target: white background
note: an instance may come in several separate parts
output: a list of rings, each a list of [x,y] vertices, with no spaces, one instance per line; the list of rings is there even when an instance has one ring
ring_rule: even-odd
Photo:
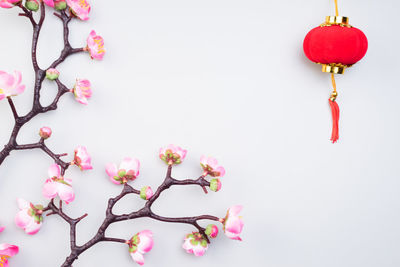
[[[184,164],[174,169],[175,178],[194,178],[200,175],[199,159],[202,154],[215,156],[226,168],[222,191],[205,195],[199,187],[174,188],[164,193],[154,207],[159,214],[167,216],[186,216],[207,213],[222,217],[231,205],[242,203],[245,223],[243,242],[231,241],[222,234],[212,244],[204,257],[196,258],[181,249],[183,235],[193,230],[191,226],[162,223],[145,219],[115,224],[109,229],[108,236],[127,238],[146,228],[154,231],[155,247],[146,257],[146,266],[261,266],[284,267],[398,267],[400,263],[399,249],[400,233],[399,154],[400,148],[399,38],[398,23],[399,0],[380,1],[364,0],[340,1],[340,14],[349,16],[351,25],[361,28],[369,39],[369,51],[364,59],[337,79],[341,111],[340,140],[335,146],[330,143],[331,120],[328,99],[331,88],[329,75],[321,72],[320,67],[308,61],[301,50],[305,34],[335,12],[333,1],[210,0],[196,1],[181,0],[115,1],[92,0],[93,6],[89,22],[72,21],[71,26],[71,41],[74,47],[83,46],[87,35],[92,28],[105,38],[107,53],[103,61],[94,63],[86,54],[73,56],[60,66],[61,80],[71,88],[76,78],[89,78],[93,85],[94,94],[88,107],[76,103],[71,95],[63,96],[57,111],[38,116],[24,128],[18,141],[22,143],[36,142],[38,129],[45,124],[54,130],[48,145],[56,152],[72,152],[77,145],[86,145],[93,158],[94,170],[82,173],[74,167],[66,175],[73,179],[78,198],[65,209],[71,216],[90,215],[78,225],[78,243],[83,243],[93,236],[104,216],[107,198],[117,195],[120,188],[110,183],[104,171],[105,163],[119,161],[125,156],[137,157],[142,162],[141,173],[134,186],[150,185],[155,189],[162,181],[167,167],[158,159],[158,148],[169,143],[180,145],[190,150]],[[46,218],[42,230],[35,236],[28,236],[14,226],[13,218],[17,210],[15,197],[23,197],[35,203],[47,203],[40,193],[51,161],[42,151],[12,152],[0,169],[0,223],[8,228],[0,236],[0,241],[18,244],[22,250],[10,263],[17,267],[35,266],[48,267],[60,266],[69,253],[67,224],[55,216]],[[21,70],[27,88],[24,94],[15,98],[18,110],[23,114],[31,108],[33,74],[30,59],[31,25],[27,19],[16,16],[18,9],[0,11],[0,69],[7,71]],[[124,244],[102,243],[82,255],[73,267],[116,266],[134,266]],[[48,12],[38,49],[39,64],[44,69],[57,57],[62,46],[60,22]],[[12,125],[11,113],[6,102],[0,102],[0,142],[6,144]],[[133,195],[116,208],[126,213],[144,202]],[[55,92],[55,85],[45,81],[43,103],[49,103]]]

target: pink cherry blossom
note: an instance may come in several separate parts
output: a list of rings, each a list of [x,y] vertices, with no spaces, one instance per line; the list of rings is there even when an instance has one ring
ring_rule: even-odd
[[[160,159],[161,159],[165,162],[170,165],[173,164],[180,164],[186,156],[187,152],[187,150],[181,148],[181,147],[170,144],[166,147],[164,147],[160,148],[159,155]]]
[[[45,198],[49,199],[53,199],[58,195],[60,199],[64,201],[68,204],[74,200],[75,196],[72,186],[72,180],[61,176],[61,172],[60,168],[57,164],[53,164],[48,171],[49,179],[47,179],[43,187],[42,193]]]
[[[11,8],[15,6],[14,4],[15,4],[21,1],[22,0],[0,0],[0,7],[5,8]]]
[[[17,71],[14,71],[14,74],[9,74],[3,71],[0,71],[0,100],[4,99],[6,97],[15,96],[24,92],[26,86],[21,84],[22,77],[21,72]]]
[[[0,266],[3,267],[9,267],[8,261],[9,259],[10,258],[16,255],[19,251],[19,250],[18,246],[17,246],[4,243],[0,244]]]
[[[149,252],[152,248],[154,243],[153,240],[152,236],[153,236],[152,232],[148,230],[145,230],[138,233],[134,236],[128,241],[129,249],[130,254],[133,260],[140,265],[144,265],[144,254]]]
[[[0,233],[4,231],[5,227],[1,227],[0,225]]]
[[[136,178],[139,174],[140,163],[139,160],[128,157],[126,157],[121,163],[118,168],[116,164],[111,163],[106,165],[106,172],[113,183],[118,184],[118,185],[127,183],[128,181],[132,181],[136,179]]]
[[[47,139],[51,137],[52,132],[51,128],[47,127],[44,127],[40,128],[39,134],[41,138],[46,139]]]
[[[72,91],[74,94],[76,100],[80,103],[86,105],[88,104],[88,99],[91,98],[92,94],[91,85],[90,81],[85,79],[77,79],[74,87],[72,90]]]
[[[141,198],[145,200],[149,200],[153,195],[153,192],[150,186],[143,186],[145,187],[141,188],[140,195]]]
[[[243,229],[244,223],[241,216],[239,216],[240,211],[242,210],[242,206],[241,205],[237,205],[232,207],[228,210],[226,217],[223,219],[221,219],[223,223],[223,228],[226,235],[228,237],[232,239],[241,241],[242,240],[239,235],[240,235]]]
[[[207,249],[208,249],[208,245],[207,241],[203,236],[203,235],[198,232],[194,232],[194,233],[186,235],[182,248],[186,250],[187,253],[193,254],[196,256],[203,256]]]
[[[104,45],[104,40],[101,36],[97,35],[95,31],[93,29],[90,33],[90,34],[87,39],[87,45],[86,50],[89,51],[91,58],[94,59],[102,60],[104,56],[105,52]]]
[[[211,157],[202,156],[200,160],[200,163],[204,171],[204,175],[209,175],[213,177],[223,177],[225,174],[225,170],[222,166],[218,165],[218,161],[215,158]]]
[[[15,218],[15,222],[18,227],[24,230],[27,234],[32,235],[36,234],[40,229],[42,225],[43,218],[42,216],[43,210],[43,206],[39,205],[34,206],[32,203],[28,202],[24,199],[18,198],[17,201],[20,210],[17,214]]]
[[[74,15],[78,17],[79,19],[84,20],[88,20],[89,18],[89,13],[91,9],[91,7],[89,3],[85,0],[67,0],[67,4],[71,9]]]
[[[91,160],[91,158],[87,151],[86,147],[82,146],[78,146],[74,151],[74,160],[72,163],[79,167],[82,171],[84,170],[88,170],[92,169]]]

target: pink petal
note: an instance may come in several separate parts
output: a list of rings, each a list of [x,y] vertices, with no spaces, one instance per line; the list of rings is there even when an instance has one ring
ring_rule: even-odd
[[[207,160],[207,164],[211,167],[214,168],[218,165],[218,161],[214,158],[213,157],[209,157]]]
[[[199,244],[195,246],[193,250],[193,254],[196,256],[203,256],[206,250],[206,248],[205,248]]]
[[[140,253],[137,251],[134,253],[130,253],[133,260],[140,265],[143,265],[144,263],[144,256]]]
[[[0,255],[4,255],[10,257],[12,257],[17,254],[19,250],[18,246],[6,244],[2,243],[4,244],[0,244]]]
[[[47,5],[51,7],[54,7],[54,0],[43,0],[43,2]]]
[[[57,187],[58,189],[56,182],[51,181],[53,180],[48,179],[44,185],[42,191],[43,196],[48,199],[52,199],[56,197],[57,195]]]
[[[60,183],[58,183],[58,194],[61,200],[65,201],[67,204],[75,200],[75,195],[72,186],[70,186]]]
[[[61,169],[60,168],[57,164],[53,164],[48,170],[48,174],[49,178],[58,177],[60,176]]]
[[[17,71],[14,71],[14,81],[15,79],[14,83],[14,87],[15,86],[20,84],[22,80],[22,76],[21,72]]]
[[[219,177],[223,177],[225,174],[225,169],[221,166],[219,166],[214,170],[220,173],[219,176]]]
[[[138,245],[138,251],[143,254],[146,253],[148,253],[152,248],[154,243],[153,240],[152,236],[153,236],[152,232],[148,230],[143,230],[145,231],[141,231],[139,234],[140,241]]]
[[[229,214],[231,215],[235,215],[235,216],[239,215],[239,214],[243,208],[243,206],[239,205],[234,205],[236,206],[232,206],[229,210]]]
[[[18,212],[14,220],[16,225],[20,228],[25,229],[25,227],[31,223],[34,219],[30,216],[28,214],[28,210],[22,210]]]
[[[231,217],[233,218],[228,218],[228,219],[225,225],[225,230],[234,234],[240,234],[243,228],[244,224],[242,220],[238,217]]]
[[[200,162],[204,165],[208,164],[207,163],[207,157],[203,155],[202,155],[200,159]]]
[[[17,202],[19,209],[29,209],[30,207],[30,202],[27,201],[21,198],[17,198]]]
[[[124,158],[119,167],[120,171],[122,169],[127,171],[132,170],[136,173],[140,166],[140,162],[136,159],[130,158],[131,157],[127,157],[125,158]]]
[[[229,238],[235,240],[242,241],[242,240],[239,236],[239,235],[228,232],[225,232],[225,235]]]
[[[113,177],[118,175],[118,169],[116,165],[117,164],[110,163],[106,165],[106,172],[109,177],[113,178]]]
[[[40,229],[42,225],[41,223],[36,223],[33,219],[30,224],[26,226],[25,231],[27,234],[31,235],[35,235]]]

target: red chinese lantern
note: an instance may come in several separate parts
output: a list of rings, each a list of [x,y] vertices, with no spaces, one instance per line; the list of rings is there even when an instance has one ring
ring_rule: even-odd
[[[363,58],[367,51],[368,43],[366,36],[362,31],[350,25],[347,17],[338,16],[337,0],[335,0],[336,12],[336,16],[327,16],[325,22],[318,27],[311,30],[306,36],[304,40],[303,47],[305,55],[312,61],[322,65],[322,71],[331,74],[333,89],[329,101],[332,113],[333,125],[331,140],[334,144],[338,140],[339,136],[339,107],[336,101],[337,95],[336,85],[334,77],[334,74],[343,74],[346,68],[350,67]]]

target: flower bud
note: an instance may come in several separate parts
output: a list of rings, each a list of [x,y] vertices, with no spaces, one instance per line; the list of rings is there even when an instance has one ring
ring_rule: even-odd
[[[47,139],[51,136],[52,132],[51,128],[47,127],[44,127],[40,128],[39,134],[41,138],[46,139]]]
[[[66,1],[62,0],[55,0],[54,3],[55,5],[55,9],[58,11],[64,10],[67,8],[67,4]]]
[[[212,238],[216,238],[218,234],[219,231],[217,226],[212,224],[211,224],[207,226],[205,232],[208,236]]]
[[[54,68],[51,68],[47,70],[46,73],[46,78],[52,81],[57,79],[58,78],[60,73],[59,72],[58,70]]]
[[[150,186],[146,186],[142,188],[140,192],[140,197],[145,200],[149,200],[153,195],[153,192]]]
[[[35,12],[38,11],[39,7],[39,4],[37,0],[27,0],[25,4],[25,6],[27,9]]]
[[[220,179],[216,178],[214,180],[213,178],[210,182],[210,190],[215,191],[213,192],[217,192],[221,189],[222,183],[221,185]]]

